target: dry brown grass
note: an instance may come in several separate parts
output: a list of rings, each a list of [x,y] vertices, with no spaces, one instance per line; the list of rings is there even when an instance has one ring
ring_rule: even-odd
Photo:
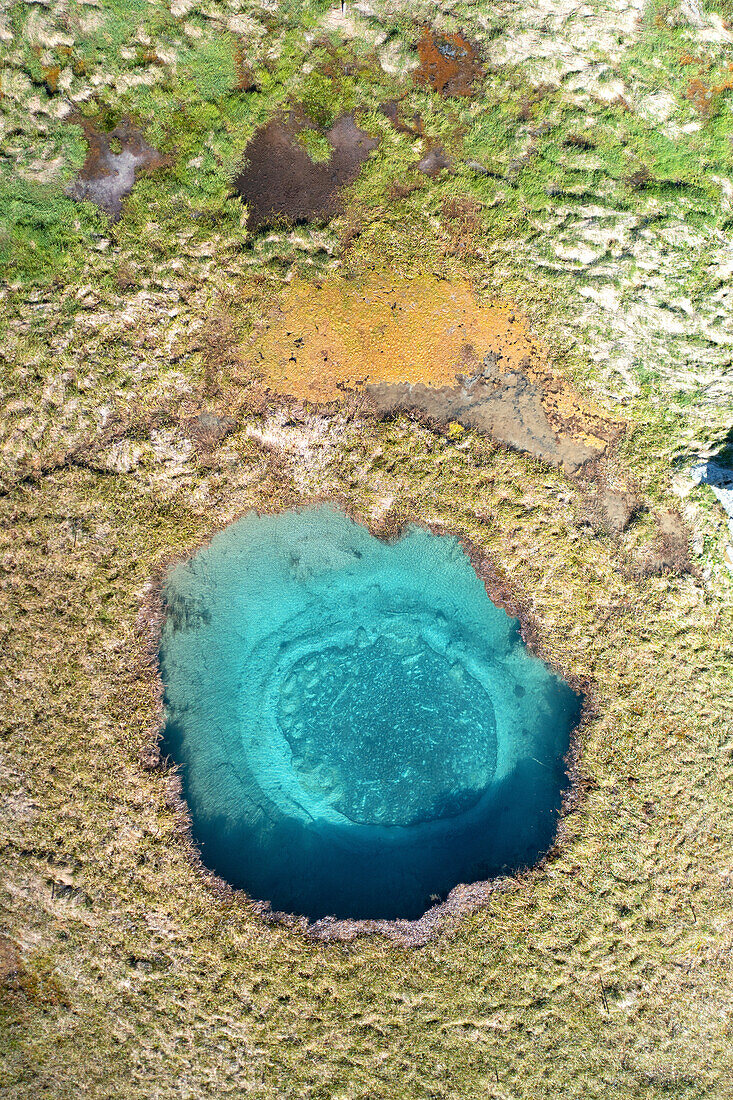
[[[5,935],[35,983],[4,990],[5,1078],[16,1097],[176,1097],[446,1097],[724,1097],[728,1095],[731,923],[730,714],[730,624],[692,577],[634,578],[617,568],[617,549],[608,539],[581,532],[582,496],[560,476],[469,436],[458,446],[413,425],[331,422],[326,439],[338,444],[325,467],[302,451],[294,433],[315,429],[308,419],[280,428],[262,451],[242,431],[224,440],[215,470],[194,459],[176,473],[150,467],[111,477],[71,468],[19,489],[4,501],[2,615],[4,638],[3,898]],[[547,658],[596,684],[598,715],[586,730],[582,762],[587,795],[566,821],[563,851],[528,886],[512,881],[477,914],[417,952],[404,951],[376,937],[347,946],[308,944],[296,933],[263,925],[245,904],[213,895],[187,858],[165,773],[140,766],[158,712],[140,618],[151,570],[248,508],[301,499],[290,478],[311,484],[305,495],[341,486],[357,511],[376,517],[393,496],[401,513],[459,528],[496,558],[538,621]]]

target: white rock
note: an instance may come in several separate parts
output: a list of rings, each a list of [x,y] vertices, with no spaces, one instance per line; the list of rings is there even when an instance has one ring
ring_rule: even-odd
[[[733,470],[724,467],[712,460],[708,460],[695,465],[690,471],[690,476],[694,484],[704,484],[710,487],[726,513],[730,532],[733,537]]]
[[[659,123],[668,121],[677,109],[677,101],[671,93],[661,92],[644,97],[637,103],[636,107],[638,114],[645,118]]]

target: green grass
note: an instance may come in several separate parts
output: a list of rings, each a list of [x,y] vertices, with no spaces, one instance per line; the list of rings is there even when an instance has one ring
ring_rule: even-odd
[[[45,285],[56,280],[69,281],[82,267],[94,234],[102,230],[105,220],[93,206],[72,202],[57,186],[37,184],[6,176],[0,180],[0,269],[5,279],[12,281],[17,278],[26,283]]]

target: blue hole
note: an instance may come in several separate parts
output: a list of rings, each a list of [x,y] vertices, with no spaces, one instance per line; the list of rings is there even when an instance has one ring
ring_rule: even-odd
[[[196,841],[206,864],[227,881],[280,910],[316,917],[415,919],[455,886],[530,866],[552,844],[566,780],[563,760],[580,711],[581,698],[523,645],[516,621],[492,603],[457,539],[411,528],[396,542],[386,544],[333,508],[321,507],[266,517],[247,515],[168,575],[163,593],[166,611],[160,654],[167,717],[163,748],[179,765]]]

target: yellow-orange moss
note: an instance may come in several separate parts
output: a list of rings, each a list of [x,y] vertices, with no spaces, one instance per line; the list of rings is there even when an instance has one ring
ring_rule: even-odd
[[[458,374],[474,372],[475,362],[491,350],[501,356],[500,367],[505,370],[543,358],[540,347],[518,314],[505,304],[478,304],[469,284],[425,277],[401,280],[372,279],[350,283],[334,280],[317,285],[296,280],[287,288],[266,332],[255,341],[249,356],[270,389],[305,400],[326,401],[338,398],[345,389],[358,389],[369,383],[421,382],[433,386],[454,385]]]

